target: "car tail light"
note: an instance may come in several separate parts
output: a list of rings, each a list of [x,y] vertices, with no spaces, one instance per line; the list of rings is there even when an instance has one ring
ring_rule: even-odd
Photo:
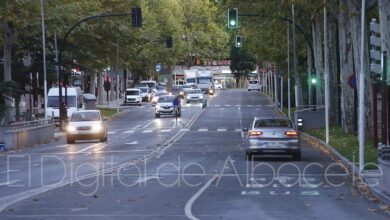
[[[286,130],[285,135],[290,136],[298,136],[298,133],[297,132],[292,130],[293,131],[287,131]]]
[[[263,132],[259,131],[251,131],[250,134],[250,136],[259,136],[263,134]]]

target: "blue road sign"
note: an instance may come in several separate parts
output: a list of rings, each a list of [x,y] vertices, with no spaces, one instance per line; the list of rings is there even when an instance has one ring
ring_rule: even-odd
[[[163,64],[159,63],[155,66],[155,71],[160,71],[162,69],[162,65]]]

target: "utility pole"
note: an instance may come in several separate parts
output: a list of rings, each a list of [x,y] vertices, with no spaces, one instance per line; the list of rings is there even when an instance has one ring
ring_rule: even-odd
[[[41,0],[41,11],[42,29],[42,36],[43,58],[43,62],[44,80],[44,102],[45,118],[47,118],[47,86],[46,69],[46,54],[45,31],[44,14],[44,0]]]
[[[327,10],[325,5],[326,1],[327,0],[324,0],[324,47],[324,54],[325,72],[324,76],[325,84],[325,113],[326,141],[327,145],[329,142],[329,90],[328,92],[329,88],[328,75],[329,77],[328,68],[328,57],[329,51],[327,37]]]
[[[117,72],[116,77],[116,85],[117,101],[117,113],[119,113],[119,74],[120,76],[119,71],[119,42],[117,39],[116,51],[117,49],[116,54],[116,62],[117,68],[116,66],[117,71],[115,72]]]
[[[287,80],[288,86],[288,116],[291,120],[291,109],[290,90],[291,92],[290,85],[290,46],[289,44],[290,40],[290,36],[289,23],[287,23],[287,58],[288,56],[287,60],[288,76],[288,82]]]
[[[277,90],[278,92],[277,86],[278,82],[278,78],[276,72],[274,74],[274,84],[275,98],[275,103],[277,107],[278,105],[278,94]]]
[[[58,52],[57,43],[57,39],[56,32],[54,33],[55,43],[55,51],[56,63],[58,63]],[[56,69],[57,75],[57,80],[59,80],[59,68],[61,68],[57,65]]]
[[[280,108],[282,112],[283,110],[283,76],[280,76],[280,88],[281,92],[280,90],[281,96],[281,101],[280,99],[281,106]]]
[[[299,102],[299,96],[298,91],[299,93],[298,86],[298,82],[299,84],[298,78],[297,65],[296,48],[296,42],[295,21],[294,4],[294,0],[292,2],[292,12],[293,32],[293,54],[294,58],[293,63],[294,72],[295,82],[295,104],[296,108],[298,107],[300,103]]]
[[[365,34],[364,29],[365,31],[365,0],[362,0],[361,21],[361,38],[360,59],[360,68],[358,86],[359,84],[359,133],[358,131],[359,137],[359,169],[361,172],[364,168],[364,134],[365,122],[364,113],[365,109],[364,102],[365,102],[364,97],[365,91],[364,93],[365,88],[364,81],[365,81],[364,66],[364,50]]]

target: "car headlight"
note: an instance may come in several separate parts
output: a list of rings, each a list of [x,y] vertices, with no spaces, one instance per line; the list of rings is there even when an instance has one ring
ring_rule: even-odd
[[[102,125],[101,124],[97,124],[92,126],[92,131],[101,131],[102,129]]]
[[[203,93],[200,97],[200,99],[201,99],[205,98],[203,96]]]
[[[189,99],[192,97],[188,96],[185,98]]]
[[[74,132],[76,129],[74,126],[70,125],[67,126],[67,131],[70,132]]]
[[[210,94],[214,93],[214,92],[211,88],[209,91]]]

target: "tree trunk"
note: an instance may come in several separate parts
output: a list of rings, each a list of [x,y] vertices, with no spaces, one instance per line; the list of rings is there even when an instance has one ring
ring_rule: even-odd
[[[104,95],[103,80],[102,73],[100,71],[96,74],[98,75],[97,81],[98,91],[98,103],[99,105],[103,105],[104,103]]]
[[[316,17],[315,18],[312,24],[313,40],[313,44],[314,56],[316,72],[317,81],[316,90],[316,104],[319,105],[324,105],[324,77],[323,60],[322,39],[321,25],[322,23],[322,18],[320,15]]]
[[[19,121],[20,119],[20,106],[19,108],[20,103],[20,99],[21,99],[20,95],[17,95],[15,98],[15,121]]]
[[[11,63],[12,59],[12,48],[16,35],[15,29],[12,27],[12,23],[10,23],[3,21],[1,25],[2,25],[3,35],[3,41],[4,61],[4,81],[11,81],[12,79]],[[5,105],[8,106],[12,106],[12,98],[10,97],[5,99]]]
[[[327,30],[328,37],[327,35],[328,56],[327,63],[324,64],[327,65],[329,72],[329,117],[330,125],[336,126],[339,125],[339,91],[338,87],[339,81],[338,73],[337,46],[337,18],[333,13],[329,13],[328,20],[327,24],[328,24]]]
[[[382,51],[386,50],[389,55],[390,45],[390,0],[378,0],[379,15],[380,25],[381,41],[381,45]]]
[[[95,95],[96,83],[95,85],[96,81],[96,73],[94,72],[92,72],[90,76],[91,76],[90,79],[90,91],[89,91],[90,93]]]
[[[354,66],[355,72],[356,70],[358,84],[360,83],[358,75],[360,71],[360,61],[361,53],[360,55],[361,33],[361,2],[353,0],[348,0],[348,6],[352,15],[350,19],[352,31],[352,42],[353,48]],[[364,69],[365,79],[365,89],[364,93],[365,97],[365,101],[364,106],[358,106],[365,108],[365,112],[364,116],[365,120],[365,135],[366,139],[372,139],[373,135],[373,112],[371,107],[372,105],[372,92],[371,79],[370,75],[369,68]],[[364,46],[364,66],[369,67],[369,62],[367,38],[366,38]],[[365,36],[367,36],[367,26],[366,24],[365,32]],[[358,93],[360,92],[358,89]]]
[[[341,121],[342,129],[344,133],[353,133],[354,129],[353,125],[354,121],[354,93],[353,89],[349,87],[348,83],[348,79],[351,74],[353,74],[353,58],[352,49],[351,28],[349,18],[347,12],[342,10],[347,6],[347,0],[339,0],[339,10],[338,21],[339,43],[339,52],[341,83]]]

